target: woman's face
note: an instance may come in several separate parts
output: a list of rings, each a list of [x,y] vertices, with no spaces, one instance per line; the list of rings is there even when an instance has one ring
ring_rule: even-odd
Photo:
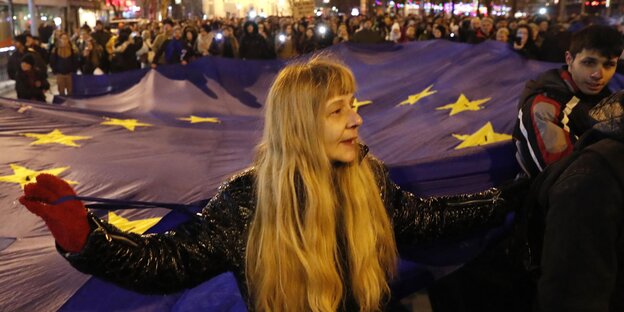
[[[496,34],[496,40],[499,41],[504,42],[508,42],[508,33],[507,33],[503,31],[498,31]]]
[[[442,33],[441,32],[438,28],[434,28],[432,32],[432,33],[434,37],[434,38],[438,39],[442,37]]]
[[[60,45],[65,46],[67,46],[69,43],[69,38],[67,34],[62,34],[60,37]]]
[[[186,39],[189,41],[193,40],[193,33],[189,31],[187,31],[186,34]]]
[[[409,26],[406,30],[406,37],[411,39],[414,38],[415,38],[416,32],[416,31],[415,27],[411,26]]]
[[[362,118],[352,107],[354,100],[353,94],[335,96],[326,102],[324,121],[325,121],[324,134],[324,140],[326,152],[328,157],[331,162],[349,163],[355,160],[358,154],[359,145],[358,144],[358,129],[362,124]]]

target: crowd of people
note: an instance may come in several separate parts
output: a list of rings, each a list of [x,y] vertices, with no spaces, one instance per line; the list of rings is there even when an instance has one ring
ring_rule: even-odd
[[[230,58],[251,59],[288,59],[344,42],[350,42],[370,44],[388,42],[400,43],[436,39],[477,44],[491,39],[507,43],[516,52],[528,58],[554,62],[565,62],[563,55],[570,41],[571,33],[592,22],[588,17],[574,16],[564,23],[552,21],[544,16],[529,17],[521,19],[439,15],[411,15],[405,16],[385,14],[373,17],[341,15],[311,18],[274,17],[250,19],[240,18],[217,18],[206,20],[193,19],[177,21],[166,19],[161,22],[151,21],[136,23],[108,25],[98,20],[93,28],[86,24],[70,33],[55,28],[47,22],[39,28],[40,37],[33,36],[27,31],[15,38],[15,53],[10,57],[8,68],[10,78],[16,80],[16,90],[20,99],[42,100],[49,84],[45,80],[50,69],[57,80],[60,96],[70,96],[72,92],[71,74],[85,75],[114,73],[166,64],[187,64],[200,57],[210,55]],[[33,57],[24,58],[27,53]]]
[[[20,203],[43,219],[56,241],[59,252],[77,269],[138,292],[156,294],[171,293],[190,288],[225,271],[233,271],[247,306],[253,310],[334,311],[364,311],[393,310],[389,283],[397,274],[398,243],[410,244],[450,237],[456,238],[501,224],[509,212],[517,212],[513,233],[456,272],[438,281],[430,290],[437,311],[624,311],[624,164],[624,90],[612,94],[608,87],[624,49],[622,33],[612,26],[594,25],[574,31],[584,21],[575,20],[566,27],[543,20],[493,20],[489,18],[397,17],[385,15],[378,18],[352,17],[294,21],[286,17],[259,21],[227,20],[150,23],[143,25],[122,25],[114,35],[99,22],[94,32],[84,25],[78,37],[59,32],[49,50],[42,49],[29,34],[15,39],[21,62],[13,77],[44,91],[47,86],[39,64],[49,63],[59,82],[89,64],[93,72],[116,72],[140,67],[192,62],[194,58],[209,55],[247,59],[289,58],[345,41],[369,43],[438,39],[475,43],[491,40],[503,41],[525,57],[565,62],[561,68],[548,70],[527,83],[519,101],[513,139],[517,150],[516,159],[524,171],[514,183],[472,194],[422,198],[402,190],[390,180],[388,170],[359,143],[358,131],[364,121],[354,108],[355,79],[350,69],[336,60],[321,57],[290,63],[279,73],[267,95],[263,135],[253,165],[224,184],[206,206],[200,216],[165,234],[137,235],[120,230],[86,210],[80,198],[69,184],[54,175],[42,174],[25,187]],[[99,57],[88,57],[97,49]]]

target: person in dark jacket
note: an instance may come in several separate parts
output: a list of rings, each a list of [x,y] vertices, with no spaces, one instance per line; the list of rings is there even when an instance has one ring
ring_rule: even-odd
[[[528,59],[538,59],[539,50],[534,41],[533,40],[533,32],[531,28],[527,25],[519,25],[516,31],[516,36],[511,43],[513,50],[517,53],[523,56]]]
[[[130,28],[127,27],[120,30],[119,35],[114,42],[110,64],[111,72],[121,72],[141,68],[136,53],[143,45],[142,40],[139,35],[133,34]]]
[[[299,52],[300,54],[304,54],[311,53],[319,49],[319,45],[315,36],[314,30],[314,26],[308,26],[304,36],[302,37],[300,42],[299,43]]]
[[[240,42],[239,54],[241,59],[267,59],[271,54],[269,50],[270,48],[267,43],[267,40],[258,33],[258,27],[256,23],[249,21],[244,24],[244,34],[241,39]]]
[[[353,108],[355,79],[349,68],[335,61],[323,58],[314,58],[310,61],[287,65],[278,75],[267,96],[264,136],[258,147],[254,165],[223,184],[198,217],[165,234],[140,235],[123,232],[87,211],[82,203],[74,197],[75,191],[60,178],[50,175],[38,175],[36,183],[25,186],[25,194],[20,200],[29,210],[43,218],[58,243],[59,252],[77,269],[139,292],[157,294],[176,292],[196,285],[226,271],[232,271],[250,308],[258,311],[277,310],[301,311],[372,310],[382,309],[390,296],[388,283],[397,270],[397,244],[406,245],[465,234],[500,224],[508,211],[508,205],[498,189],[488,189],[476,194],[422,198],[402,190],[390,180],[387,169],[360,144],[358,132],[363,120]]]
[[[7,71],[9,78],[15,80],[16,75],[20,68],[21,61],[26,54],[30,54],[34,60],[34,66],[47,77],[47,64],[45,60],[33,49],[28,47],[28,43],[29,43],[27,35],[22,34],[15,37],[13,41],[14,46],[15,50],[11,55],[8,60],[7,67]]]
[[[383,42],[384,40],[380,33],[372,29],[372,23],[369,19],[363,22],[362,29],[358,30],[352,37],[351,35],[351,41],[357,43],[364,43],[368,44],[379,43]]]
[[[20,68],[16,74],[15,81],[16,79],[16,90],[18,99],[36,100],[37,101],[45,102],[46,98],[44,93],[48,90],[50,86],[46,78],[46,76],[40,69],[35,66],[35,60],[32,54],[25,54],[20,63]]]
[[[103,48],[102,58],[101,58],[99,67],[101,68],[103,72],[108,73],[110,70],[110,61],[111,57],[106,49],[107,44],[112,36],[110,32],[105,29],[102,21],[96,21],[95,29],[91,36],[96,42],[100,46]]]
[[[152,68],[156,66],[156,60],[160,59],[161,55],[164,55],[165,64],[181,64],[186,65],[190,61],[190,57],[192,54],[187,54],[187,45],[183,37],[182,30],[180,26],[174,26],[173,29],[173,37],[170,39],[166,39],[159,49],[155,52],[154,61],[152,64]]]
[[[222,31],[217,33],[214,37],[210,46],[209,51],[210,55],[219,56],[229,58],[238,58],[239,54],[239,47],[238,42],[233,34],[233,29],[229,26],[223,26]]]
[[[64,96],[71,96],[73,88],[72,79],[72,74],[75,74],[79,66],[77,49],[71,42],[67,34],[63,33],[60,37],[58,42],[52,50],[50,56],[50,66],[56,78],[59,92],[59,95]]]
[[[13,41],[13,45],[15,49],[13,53],[9,57],[7,65],[7,73],[10,79],[15,80],[17,75],[18,71],[20,71],[21,62],[23,58],[28,52],[26,45],[26,39],[25,35],[17,35]]]
[[[624,41],[617,30],[608,26],[593,25],[577,32],[572,39],[569,51],[566,51],[566,66],[560,69],[552,69],[542,74],[537,80],[528,82],[520,98],[518,119],[514,131],[514,138],[517,149],[516,158],[527,175],[534,177],[548,165],[557,161],[572,152],[574,142],[591,126],[586,112],[611,93],[607,85],[615,73],[618,59],[624,49]]]
[[[588,113],[596,124],[578,140],[570,160],[563,159],[554,167],[542,173],[544,181],[539,190],[538,202],[545,216],[545,227],[537,295],[538,311],[584,311],[588,312],[611,311],[624,311],[624,217],[624,134],[624,92],[619,91],[596,106]]]

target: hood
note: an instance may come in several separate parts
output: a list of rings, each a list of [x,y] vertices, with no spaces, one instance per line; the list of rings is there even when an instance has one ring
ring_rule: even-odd
[[[248,26],[251,25],[253,26],[253,34],[258,34],[258,26],[255,22],[251,21],[246,21],[243,28],[243,33],[246,34],[248,34],[247,29]]]
[[[624,90],[615,93],[604,99],[588,112],[594,124],[592,128],[610,137],[622,140],[624,137]]]

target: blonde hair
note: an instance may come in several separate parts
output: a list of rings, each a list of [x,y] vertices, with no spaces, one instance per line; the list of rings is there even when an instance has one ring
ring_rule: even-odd
[[[332,164],[326,155],[322,135],[325,104],[332,96],[353,93],[355,89],[355,79],[348,67],[324,57],[316,57],[306,63],[290,64],[280,72],[269,92],[266,105],[264,133],[258,151],[256,162],[256,175],[257,207],[248,238],[246,252],[246,273],[251,301],[257,311],[336,311],[345,296],[353,295],[362,311],[380,310],[389,292],[388,280],[396,271],[397,252],[391,224],[380,195],[369,159],[338,165]],[[350,284],[351,294],[343,287]]]

